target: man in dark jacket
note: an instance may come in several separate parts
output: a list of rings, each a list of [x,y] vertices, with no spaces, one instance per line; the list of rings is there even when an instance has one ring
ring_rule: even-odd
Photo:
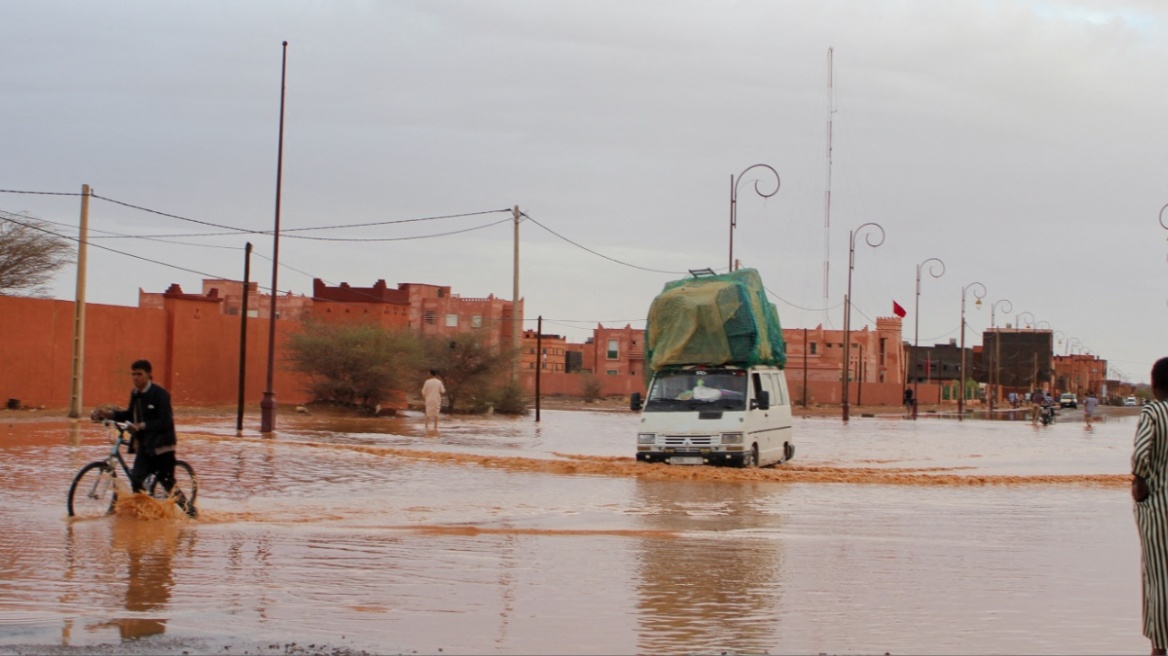
[[[170,395],[166,390],[152,381],[152,366],[148,360],[136,360],[131,366],[131,373],[134,385],[127,408],[123,410],[96,408],[91,416],[95,419],[111,419],[121,422],[130,422],[129,430],[132,434],[132,448],[136,453],[130,476],[133,492],[142,492],[144,479],[153,474],[169,493],[175,485],[174,473],[176,458],[176,436]],[[177,499],[178,504],[189,512],[184,499]]]

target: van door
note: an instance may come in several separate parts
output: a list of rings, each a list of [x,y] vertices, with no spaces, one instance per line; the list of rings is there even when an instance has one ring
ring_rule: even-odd
[[[769,463],[774,457],[771,451],[774,449],[773,440],[769,430],[771,409],[765,410],[756,407],[749,412],[746,424],[746,428],[750,441],[758,444],[759,461],[760,465]],[[756,402],[761,395],[760,392],[766,392],[773,407],[775,400],[775,390],[770,373],[763,371],[753,371],[751,374],[752,388]]]

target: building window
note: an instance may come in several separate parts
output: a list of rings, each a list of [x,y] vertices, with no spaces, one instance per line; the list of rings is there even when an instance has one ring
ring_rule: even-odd
[[[471,320],[471,328],[481,328],[482,324],[482,315],[476,315],[472,315]]]
[[[615,339],[609,339],[607,347],[607,359],[612,360],[619,359],[619,340]]]
[[[445,325],[448,327],[458,327],[458,314],[445,314]]]
[[[619,375],[619,371],[617,370],[607,370],[606,373],[608,375]]]
[[[426,311],[424,314],[424,324],[429,325],[436,325],[436,314],[432,311]]]
[[[817,343],[813,342],[809,343],[809,351],[810,355],[816,355],[817,353]]]

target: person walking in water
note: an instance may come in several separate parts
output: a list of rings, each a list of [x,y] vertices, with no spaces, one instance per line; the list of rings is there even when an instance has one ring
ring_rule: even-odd
[[[1168,654],[1168,540],[1168,400],[1168,358],[1161,358],[1155,362],[1151,371],[1151,386],[1155,401],[1145,406],[1141,411],[1136,431],[1132,459],[1132,494],[1134,501],[1134,511],[1141,547],[1142,603],[1143,635],[1151,641],[1152,654]]]
[[[428,432],[432,418],[434,432],[438,432],[438,423],[441,406],[442,397],[446,392],[444,385],[434,369],[429,370],[430,376],[423,385],[421,391],[425,408],[425,430]]]
[[[1094,414],[1098,403],[1098,400],[1091,391],[1088,391],[1086,398],[1084,401],[1084,415],[1085,427],[1090,430],[1093,426],[1092,423]]]

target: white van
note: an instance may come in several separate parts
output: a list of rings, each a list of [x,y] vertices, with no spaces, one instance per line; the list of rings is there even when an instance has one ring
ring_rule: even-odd
[[[749,467],[780,464],[793,458],[792,415],[784,370],[771,366],[740,367],[695,365],[669,369],[654,375],[642,409],[640,394],[632,395],[632,410],[641,410],[641,421],[637,437],[637,461],[700,465],[704,464]]]

